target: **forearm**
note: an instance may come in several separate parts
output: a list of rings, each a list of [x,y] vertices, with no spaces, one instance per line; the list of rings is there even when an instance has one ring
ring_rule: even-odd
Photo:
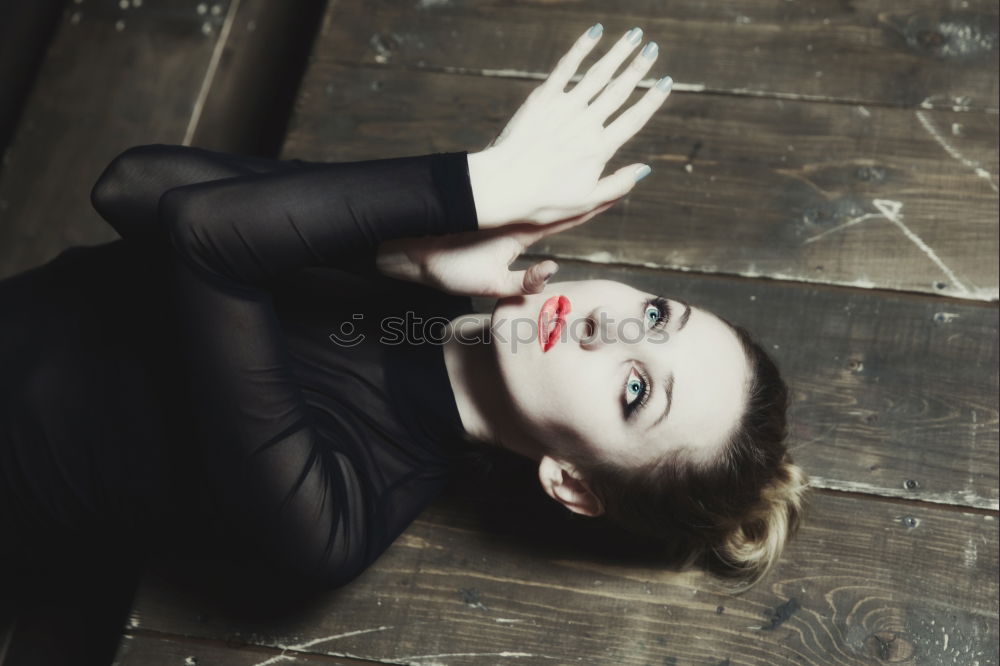
[[[221,271],[228,278],[256,286],[308,266],[373,266],[379,244],[398,238],[454,233],[475,229],[477,223],[468,177],[464,152],[348,163],[308,163],[308,168],[288,173],[256,174],[176,188],[165,193],[159,203],[160,217],[168,223],[173,243],[191,263],[210,271]]]

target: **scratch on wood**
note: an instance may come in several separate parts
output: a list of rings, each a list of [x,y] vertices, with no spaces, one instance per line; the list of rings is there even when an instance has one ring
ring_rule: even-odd
[[[266,660],[262,662],[259,662],[253,666],[268,666],[284,661],[296,661],[296,657],[289,655],[285,655],[283,650],[282,654],[277,655]]]
[[[993,180],[992,175],[977,162],[967,158],[947,142],[943,135],[938,130],[924,112],[917,111],[916,116],[925,129],[946,152],[954,159],[973,171],[975,175],[987,181],[994,192],[1000,192],[1000,189]]]
[[[229,6],[222,28],[214,46],[212,54],[190,117],[182,144],[186,146],[190,145],[196,130],[210,90],[214,80],[222,54],[228,44],[229,37],[234,19],[239,9],[240,0],[233,0]]]
[[[967,112],[972,111],[972,100],[967,96],[958,96],[950,97],[946,95],[933,95],[924,99],[919,105],[923,109],[931,110],[942,108],[949,108],[953,111],[958,112]],[[997,114],[999,110],[995,107],[988,107],[976,110],[988,113]],[[937,101],[943,101],[945,104],[938,104]]]
[[[868,213],[857,217],[806,239],[802,244],[808,244],[816,241],[828,235],[868,220],[883,217],[898,226],[909,239],[943,270],[946,274],[963,293],[968,295],[969,291],[948,266],[944,264],[932,249],[907,227],[901,221],[901,216],[902,203],[889,200],[877,199],[872,201],[879,213]]]
[[[380,626],[380,627],[358,630],[320,638],[313,639],[305,642],[293,645],[276,645],[281,649],[282,653],[254,665],[255,666],[269,666],[280,661],[295,660],[294,655],[285,655],[286,651],[302,652],[318,644],[330,641],[353,636],[385,630],[393,628],[392,626]]]
[[[348,637],[387,630],[394,628],[391,626],[381,626],[378,627],[348,632],[321,638],[311,640],[304,643],[288,646],[279,646],[279,647],[298,650],[302,650],[321,643]]]
[[[557,660],[560,658],[540,654],[516,652],[484,652],[480,653],[448,653],[424,655],[418,655],[394,658],[394,661],[398,660],[406,664],[411,664],[414,666],[431,666],[431,664],[439,664],[442,662],[436,662],[426,663],[430,660],[439,658],[458,657],[484,657],[488,656],[492,657],[513,658],[536,658]]]
[[[888,488],[867,483],[848,481],[817,476],[810,473],[810,487],[867,494],[885,497],[916,499],[927,502],[983,509],[1000,510],[1000,500],[981,497],[975,491],[969,490],[935,493],[925,492],[916,493],[904,489]]]
[[[868,213],[861,216],[854,218],[834,227],[808,238],[803,241],[803,245],[811,243],[833,233],[867,220],[880,217],[880,215],[873,213]]]
[[[947,275],[963,294],[968,294],[969,290],[957,277],[954,273],[923,240],[908,228],[901,220],[902,216],[901,212],[902,204],[895,201],[879,199],[875,199],[873,203],[886,219],[893,223],[920,249]]]

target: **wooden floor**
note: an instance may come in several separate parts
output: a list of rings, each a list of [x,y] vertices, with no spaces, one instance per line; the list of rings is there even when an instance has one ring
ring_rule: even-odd
[[[329,0],[294,93],[294,110],[273,151],[279,156],[334,161],[482,149],[579,34],[597,20],[605,24],[605,45],[635,24],[660,45],[660,58],[645,86],[668,72],[677,83],[665,107],[608,167],[646,161],[654,171],[630,196],[595,221],[530,248],[561,263],[558,279],[609,278],[697,303],[746,326],[772,351],[794,391],[790,448],[815,485],[803,527],[770,577],[739,598],[716,593],[702,573],[666,571],[648,558],[548,529],[527,488],[520,496],[499,503],[493,489],[457,488],[436,502],[357,581],[293,612],[254,614],[211,592],[210,575],[150,564],[131,600],[114,661],[123,665],[196,664],[609,664],[998,664],[998,329],[998,180],[998,6],[995,0],[575,0]],[[273,3],[257,0],[192,3],[172,1],[119,2],[68,2],[0,171],[0,276],[41,263],[67,245],[115,238],[90,207],[86,194],[107,161],[128,144],[168,142],[267,154],[253,128],[277,126],[274,118],[239,119],[262,98],[252,75],[280,37]]]

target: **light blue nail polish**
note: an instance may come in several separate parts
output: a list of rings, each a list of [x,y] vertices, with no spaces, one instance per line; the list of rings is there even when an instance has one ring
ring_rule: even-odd
[[[659,80],[656,84],[657,89],[663,92],[668,92],[672,89],[673,83],[673,79],[669,76],[665,76]]]
[[[641,180],[647,176],[651,173],[651,167],[647,165],[644,165],[635,171],[635,181],[637,182]]]
[[[633,27],[626,35],[626,40],[633,45],[637,45],[641,40],[643,32],[641,28],[637,27]]]
[[[603,26],[601,23],[597,23],[589,29],[587,33],[588,37],[595,39],[603,33]]]
[[[648,59],[652,59],[656,57],[658,53],[658,45],[654,42],[648,42],[640,54]]]

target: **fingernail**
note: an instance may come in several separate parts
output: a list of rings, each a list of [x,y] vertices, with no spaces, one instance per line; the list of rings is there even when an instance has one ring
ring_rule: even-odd
[[[552,276],[554,275],[554,271],[549,273],[543,278],[543,282],[547,283]]]
[[[649,59],[653,59],[658,53],[658,45],[654,42],[648,42],[641,52],[643,56]]]
[[[587,34],[590,38],[595,39],[603,33],[603,26],[601,23],[597,23],[588,30]]]
[[[672,89],[673,83],[673,79],[669,76],[665,76],[659,80],[656,84],[657,89],[663,92],[668,92]]]
[[[626,40],[633,45],[637,45],[641,40],[643,32],[641,28],[637,27],[633,27],[626,35]]]
[[[651,167],[648,165],[643,165],[637,169],[634,175],[636,182],[640,181],[651,173]]]

